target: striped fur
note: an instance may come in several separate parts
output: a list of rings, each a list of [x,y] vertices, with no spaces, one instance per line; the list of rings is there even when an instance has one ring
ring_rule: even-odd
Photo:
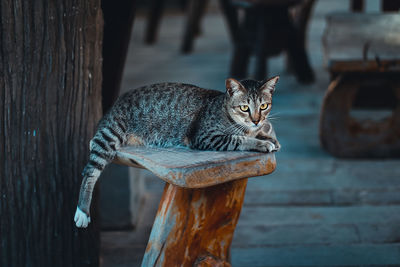
[[[113,107],[100,121],[97,132],[90,142],[90,153],[89,160],[84,170],[77,212],[75,219],[77,226],[86,227],[90,220],[89,211],[93,190],[98,177],[104,169],[114,158],[118,149],[122,146],[127,144],[168,147],[175,146],[186,146],[195,149],[224,151],[229,150],[250,150],[266,152],[279,150],[280,146],[270,123],[267,118],[272,104],[272,96],[278,76],[263,82],[248,80],[238,81],[231,79],[226,80],[226,93],[203,89],[192,85],[175,83],[156,84],[135,89],[121,96]],[[241,110],[240,106],[248,106],[248,111]],[[263,104],[269,108],[261,109]]]

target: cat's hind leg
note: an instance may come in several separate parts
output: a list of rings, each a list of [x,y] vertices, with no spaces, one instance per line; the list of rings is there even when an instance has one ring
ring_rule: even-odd
[[[114,158],[116,154],[116,150],[123,144],[126,138],[121,128],[116,125],[112,127],[108,126],[100,128],[90,142],[90,153],[89,160],[82,174],[83,175],[83,179],[80,190],[78,205],[75,215],[74,220],[77,227],[86,227],[90,222],[90,206],[95,185],[101,173],[104,169]]]
[[[92,167],[90,161],[85,168],[83,172],[83,178],[80,190],[78,205],[76,211],[74,218],[75,223],[77,227],[87,227],[90,222],[90,207],[93,191],[98,178],[107,163],[104,166],[101,170]]]

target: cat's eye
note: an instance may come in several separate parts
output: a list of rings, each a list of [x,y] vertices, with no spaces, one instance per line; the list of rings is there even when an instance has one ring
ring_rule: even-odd
[[[267,109],[269,106],[269,105],[270,104],[264,103],[260,105],[260,109],[263,110]]]
[[[249,106],[247,105],[241,105],[240,107],[241,111],[246,112],[249,110]]]

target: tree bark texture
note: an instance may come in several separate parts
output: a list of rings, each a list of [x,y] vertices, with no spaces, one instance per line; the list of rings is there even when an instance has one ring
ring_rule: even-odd
[[[100,0],[52,0],[48,1],[0,0],[0,218],[0,266],[98,266],[99,232],[95,220],[87,230],[80,230],[74,226],[73,217],[76,207],[81,178],[81,173],[88,156],[88,143],[94,132],[96,124],[101,115],[101,62],[103,23]]]

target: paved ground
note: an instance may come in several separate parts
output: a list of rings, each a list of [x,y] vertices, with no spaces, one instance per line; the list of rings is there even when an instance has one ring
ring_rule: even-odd
[[[244,205],[232,245],[232,265],[236,267],[283,266],[400,266],[400,160],[342,160],[334,158],[320,148],[318,136],[318,129],[321,101],[328,84],[328,76],[322,64],[321,38],[324,27],[324,17],[327,12],[347,9],[348,1],[319,0],[315,10],[309,33],[309,48],[312,64],[317,76],[317,82],[309,87],[297,84],[294,78],[285,72],[283,56],[269,60],[270,75],[281,75],[274,100],[273,112],[276,131],[283,148],[277,155],[277,170],[269,176],[250,179]],[[195,51],[190,55],[182,55],[178,52],[184,19],[179,15],[169,15],[164,18],[157,44],[153,46],[143,46],[144,21],[142,17],[138,17],[135,24],[123,86],[124,90],[145,84],[163,81],[175,81],[186,82],[205,87],[223,90],[230,60],[231,48],[224,23],[219,13],[211,10],[204,19],[203,34],[196,42]],[[102,267],[139,266],[163,185],[159,179],[147,174],[146,200],[137,231],[130,232],[102,232]],[[368,1],[376,6],[376,2]]]

